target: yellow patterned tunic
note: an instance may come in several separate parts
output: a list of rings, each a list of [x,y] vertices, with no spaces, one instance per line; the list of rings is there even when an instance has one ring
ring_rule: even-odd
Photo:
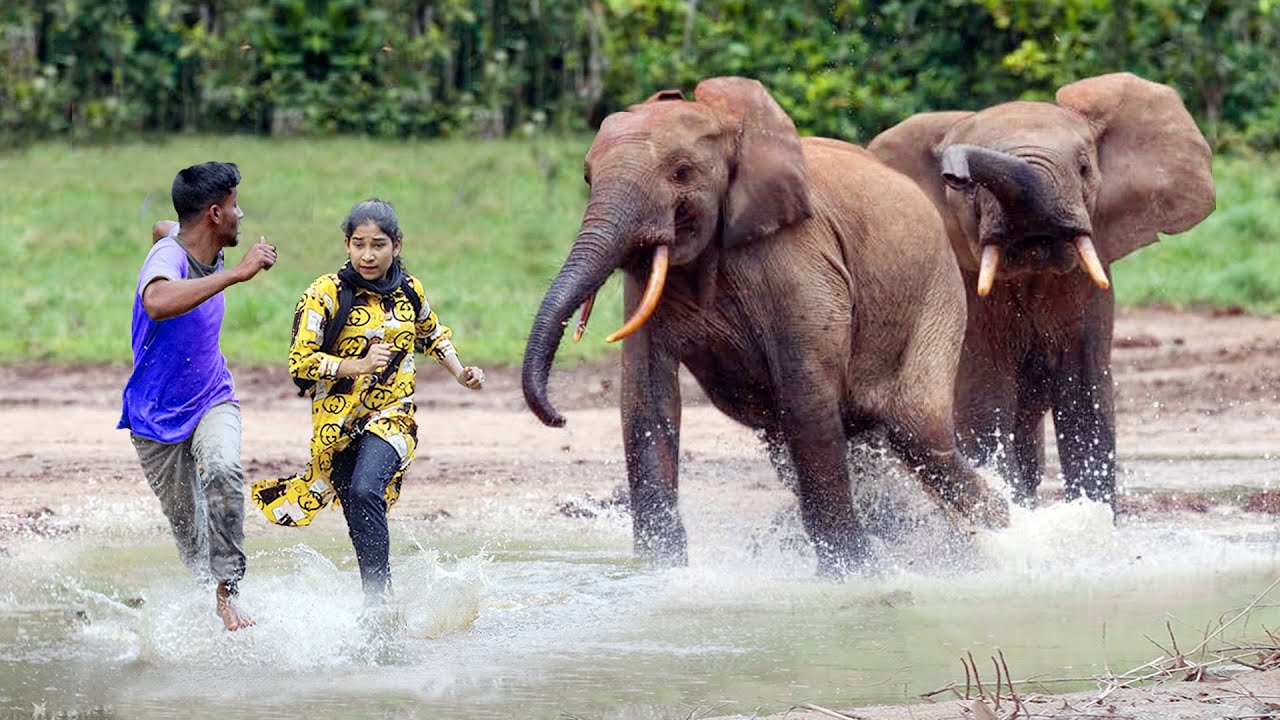
[[[290,351],[289,368],[291,376],[313,380],[311,460],[303,472],[286,478],[262,480],[252,485],[251,496],[270,522],[285,525],[307,525],[336,495],[329,478],[334,457],[362,432],[372,432],[396,449],[402,463],[384,493],[389,507],[397,500],[403,475],[415,456],[417,429],[414,417],[415,351],[430,355],[441,361],[455,350],[450,342],[451,330],[441,324],[427,302],[421,281],[410,276],[409,281],[423,303],[415,319],[411,302],[402,287],[384,296],[357,287],[350,313],[330,355],[320,350],[326,324],[337,309],[339,281],[336,273],[317,278],[301,297],[295,312],[293,344]],[[370,345],[382,342],[393,346],[393,361],[403,351],[398,367],[385,379],[371,375],[336,378],[339,362],[363,357]]]

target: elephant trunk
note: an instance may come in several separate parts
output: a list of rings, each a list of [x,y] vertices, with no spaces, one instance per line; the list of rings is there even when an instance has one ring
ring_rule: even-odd
[[[522,387],[527,406],[547,426],[562,427],[566,421],[551,404],[547,396],[547,387],[551,365],[572,313],[604,283],[620,262],[622,254],[614,251],[615,241],[596,228],[584,228],[559,273],[547,291],[535,316],[524,354],[522,370]]]
[[[546,426],[561,427],[566,421],[551,404],[547,396],[547,386],[552,362],[573,311],[590,299],[635,248],[637,242],[654,233],[643,220],[654,215],[645,204],[645,195],[636,186],[620,186],[601,191],[598,186],[594,189],[576,241],[560,271],[548,289],[536,314],[526,347],[522,369],[522,387],[527,406]]]
[[[1006,217],[1004,227],[1015,231],[1031,227],[1042,233],[1047,229],[1056,229],[1059,237],[1070,238],[1081,265],[1098,288],[1107,289],[1111,285],[1093,245],[1089,220],[1080,211],[1062,205],[1046,176],[1028,161],[1014,155],[974,145],[958,144],[947,147],[941,158],[941,171],[944,182],[955,189],[964,189],[976,184],[988,190],[999,203]],[[1001,246],[991,243],[983,245],[977,291],[981,297],[990,293],[1001,258]]]
[[[953,188],[961,189],[977,184],[989,191],[1005,209],[1024,216],[1053,217],[1049,201],[1051,193],[1046,185],[1045,178],[1030,162],[1014,155],[974,145],[956,144],[946,148],[941,157],[941,171],[944,181]]]

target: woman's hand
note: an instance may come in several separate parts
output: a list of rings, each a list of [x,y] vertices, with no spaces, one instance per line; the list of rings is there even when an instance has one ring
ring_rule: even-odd
[[[459,383],[468,388],[474,390],[478,390],[482,389],[484,381],[484,372],[480,368],[473,366],[466,366],[456,375],[456,379]]]
[[[375,374],[384,370],[392,354],[392,345],[387,343],[378,343],[370,346],[364,358],[343,360],[337,373],[338,377]]]
[[[381,372],[385,369],[393,350],[392,344],[387,343],[379,343],[371,345],[364,359],[368,363],[364,373],[373,374]]]

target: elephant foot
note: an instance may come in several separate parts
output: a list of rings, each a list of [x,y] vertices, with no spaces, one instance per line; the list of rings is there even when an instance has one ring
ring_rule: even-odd
[[[1065,486],[1065,496],[1069,501],[1079,498],[1082,494],[1090,500],[1096,502],[1105,503],[1109,505],[1114,513],[1116,509],[1116,496],[1114,478],[1109,482],[1104,481],[1082,483],[1078,482],[1068,482]]]
[[[924,485],[945,512],[958,514],[959,518],[952,516],[952,523],[959,524],[958,520],[992,529],[1006,527],[1010,524],[1008,503],[1002,495],[991,490],[981,476],[954,447],[943,451],[908,447],[900,448],[906,458],[918,462],[917,471]]]
[[[635,556],[650,566],[659,568],[682,567],[688,564],[686,536],[682,526],[662,532],[653,532],[637,533],[633,543],[633,551]]]
[[[965,521],[987,529],[998,529],[1008,527],[1010,522],[1009,503],[1001,494],[993,490],[976,475],[961,487],[953,487],[939,493],[942,502],[955,512]]]
[[[1013,484],[1013,502],[1019,506],[1029,510],[1034,510],[1038,503],[1037,486],[1020,483]]]
[[[1009,503],[1004,497],[988,488],[984,484],[975,497],[970,497],[968,503],[957,505],[956,509],[960,512],[970,521],[989,529],[1007,528],[1010,523]]]
[[[818,561],[817,574],[821,577],[831,579],[843,579],[849,575],[867,575],[873,570],[867,539],[863,537],[849,538],[837,548],[830,543],[814,543]]]
[[[869,561],[856,562],[852,561],[830,561],[824,562],[820,560],[817,569],[817,576],[824,579],[842,581],[853,575],[861,576],[870,575],[873,569]]]

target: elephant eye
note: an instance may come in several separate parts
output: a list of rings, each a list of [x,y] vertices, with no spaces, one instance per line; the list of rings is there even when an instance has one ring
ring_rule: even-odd
[[[672,173],[672,180],[677,183],[683,184],[689,182],[692,178],[694,174],[694,168],[690,165],[682,163],[676,167]]]
[[[1081,157],[1079,161],[1079,172],[1082,177],[1088,177],[1091,171],[1091,167],[1087,157]]]

